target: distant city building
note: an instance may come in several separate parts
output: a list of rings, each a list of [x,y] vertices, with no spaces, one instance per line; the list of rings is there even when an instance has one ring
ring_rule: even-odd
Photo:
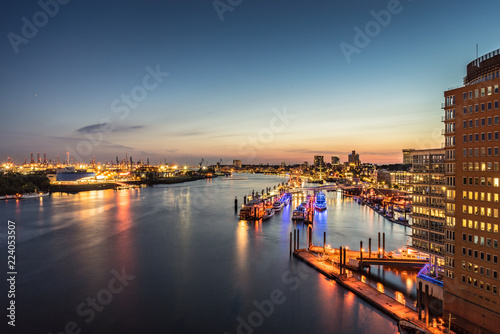
[[[281,162],[280,166],[281,168],[285,168],[286,167],[286,163],[285,162]]]
[[[241,168],[242,166],[241,160],[233,160],[233,166],[236,168]]]
[[[442,268],[444,264],[444,236],[445,214],[445,181],[444,172],[445,168],[444,159],[444,149],[429,149],[427,150],[412,150],[410,157],[412,161],[412,211],[413,222],[412,229],[412,248],[430,254],[430,263],[432,263],[434,276],[442,278]]]
[[[332,156],[331,159],[331,164],[335,166],[335,165],[339,165],[340,163],[340,157],[338,156]]]
[[[324,156],[314,156],[314,165],[316,168],[323,167],[324,167],[325,163],[324,162]]]
[[[359,158],[359,154],[358,154],[353,150],[351,154],[348,155],[348,163],[351,165],[359,166],[361,163]]]
[[[403,164],[411,164],[412,162],[411,153],[416,150],[414,149],[404,149],[402,150],[403,156]]]
[[[410,172],[402,171],[375,170],[372,175],[374,179],[378,183],[382,183],[393,186],[393,187],[397,186],[400,190],[405,190],[410,187],[412,177]]]
[[[500,127],[499,123],[500,48],[467,64],[467,74],[464,80],[464,85],[444,92],[445,102],[443,106],[445,113],[444,122],[446,178],[445,275],[443,280],[445,289],[444,318],[447,319],[449,314],[456,318],[453,322],[468,332],[475,333],[498,333],[500,324],[499,275],[500,269],[498,259],[500,254],[498,246],[500,221],[499,214],[500,178],[499,161],[499,137]]]

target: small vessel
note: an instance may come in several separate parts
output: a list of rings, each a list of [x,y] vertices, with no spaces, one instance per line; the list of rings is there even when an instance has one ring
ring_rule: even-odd
[[[241,209],[240,210],[239,216],[241,220],[258,220],[262,218],[265,212],[264,206],[264,202],[261,200],[253,200],[247,203],[247,205],[243,205]]]
[[[293,212],[292,216],[292,220],[297,220],[302,221],[305,219],[306,211],[305,207],[302,206],[298,206]]]
[[[17,194],[16,193],[15,198],[20,199],[25,199],[36,198],[45,197],[49,196],[49,193],[28,193],[24,194]]]
[[[418,251],[411,249],[410,249],[408,245],[406,245],[399,249],[399,253],[396,253],[396,251],[388,252],[388,256],[392,258],[409,259],[429,259],[429,255],[425,253],[422,253]]]
[[[275,210],[272,208],[268,208],[270,209],[266,209],[264,214],[262,218],[263,220],[267,219],[271,217],[275,214]]]
[[[275,210],[273,211],[281,211],[285,205],[285,203],[279,200],[278,200],[273,203],[273,207],[271,207]]]
[[[316,199],[314,205],[315,209],[319,211],[323,211],[327,209],[327,207],[325,195],[324,193],[320,191],[316,196]]]
[[[429,333],[428,331],[408,321],[404,320],[400,320],[398,324],[398,328],[400,333],[403,334],[425,334]]]
[[[289,204],[292,198],[292,194],[290,193],[285,193],[281,199],[281,201],[284,205],[285,206]]]
[[[405,217],[399,216],[397,220],[402,223],[408,223],[408,219],[403,218]]]

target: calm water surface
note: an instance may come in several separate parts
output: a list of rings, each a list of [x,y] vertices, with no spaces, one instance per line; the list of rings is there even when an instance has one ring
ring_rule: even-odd
[[[5,262],[4,277],[7,271],[7,219],[16,222],[17,247],[16,252],[16,328],[8,326],[5,317],[0,326],[0,333],[127,333],[398,333],[395,322],[368,304],[289,255],[289,233],[295,228],[301,229],[301,242],[305,247],[306,235],[301,223],[296,225],[290,219],[294,204],[263,223],[239,222],[234,210],[234,197],[238,196],[240,205],[245,194],[284,182],[284,177],[239,174],[233,177],[120,191],[109,190],[66,194],[52,194],[50,198],[0,202],[0,249]],[[359,239],[366,245],[370,236],[375,249],[378,232],[386,232],[386,250],[396,249],[405,243],[410,230],[386,221],[368,208],[360,206],[350,199],[342,199],[334,193],[327,193],[329,207],[327,212],[319,214],[314,228],[313,243],[322,245],[323,231],[327,231],[327,242],[334,246],[347,245],[352,249],[359,249]],[[414,293],[414,273],[401,276],[399,270],[382,270],[375,267],[367,277],[375,283],[382,280],[387,290],[401,291],[409,300]],[[6,279],[0,282],[0,300],[5,311],[8,302]]]

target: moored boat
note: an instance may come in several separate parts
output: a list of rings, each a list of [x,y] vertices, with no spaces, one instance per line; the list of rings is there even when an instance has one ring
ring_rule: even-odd
[[[262,218],[265,212],[264,206],[264,202],[261,200],[253,200],[247,203],[247,205],[243,205],[241,209],[240,210],[239,216],[241,220],[258,220]]]
[[[285,205],[285,203],[279,200],[273,203],[273,207],[274,211],[281,211]]]
[[[319,211],[323,211],[327,209],[326,199],[324,193],[320,191],[316,196],[316,199],[314,205],[315,209]]]
[[[28,193],[24,194],[19,194],[15,195],[15,198],[19,199],[23,199],[38,198],[45,197],[49,196],[49,193]]]
[[[293,212],[292,216],[292,220],[296,220],[303,221],[305,218],[306,213],[306,209],[302,206],[298,206]]]
[[[275,214],[275,210],[272,208],[268,209],[266,209],[264,214],[262,218],[263,220],[267,219],[271,217]]]

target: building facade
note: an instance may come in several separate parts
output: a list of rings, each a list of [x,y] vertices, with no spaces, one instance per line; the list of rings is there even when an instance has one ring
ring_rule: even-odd
[[[331,159],[331,163],[333,166],[338,165],[340,165],[340,157],[338,156],[332,156]]]
[[[359,154],[358,154],[353,150],[351,154],[348,155],[348,163],[351,165],[359,166],[361,163],[360,161]]]
[[[498,333],[498,324],[500,324],[499,271],[498,259],[499,255],[498,243],[500,176],[499,165],[500,127],[499,122],[500,49],[472,61],[467,67],[467,73],[462,87],[445,91],[443,108],[445,112],[444,120],[446,179],[445,272],[444,283],[444,318],[448,317],[447,313],[451,313],[457,325],[471,333]]]
[[[411,155],[412,151],[415,151],[415,149],[404,149],[402,150],[403,156],[403,164],[412,164],[412,159]]]
[[[315,168],[320,168],[320,167],[324,168],[325,165],[324,160],[324,156],[321,156],[317,155],[319,156],[314,156],[314,164]]]
[[[429,149],[427,150],[413,150],[410,154],[412,166],[412,179],[411,183],[412,193],[412,217],[413,222],[412,227],[412,248],[425,253],[429,254],[431,273],[432,276],[442,279],[443,273],[444,257],[443,253],[444,249],[445,201],[445,149]]]

